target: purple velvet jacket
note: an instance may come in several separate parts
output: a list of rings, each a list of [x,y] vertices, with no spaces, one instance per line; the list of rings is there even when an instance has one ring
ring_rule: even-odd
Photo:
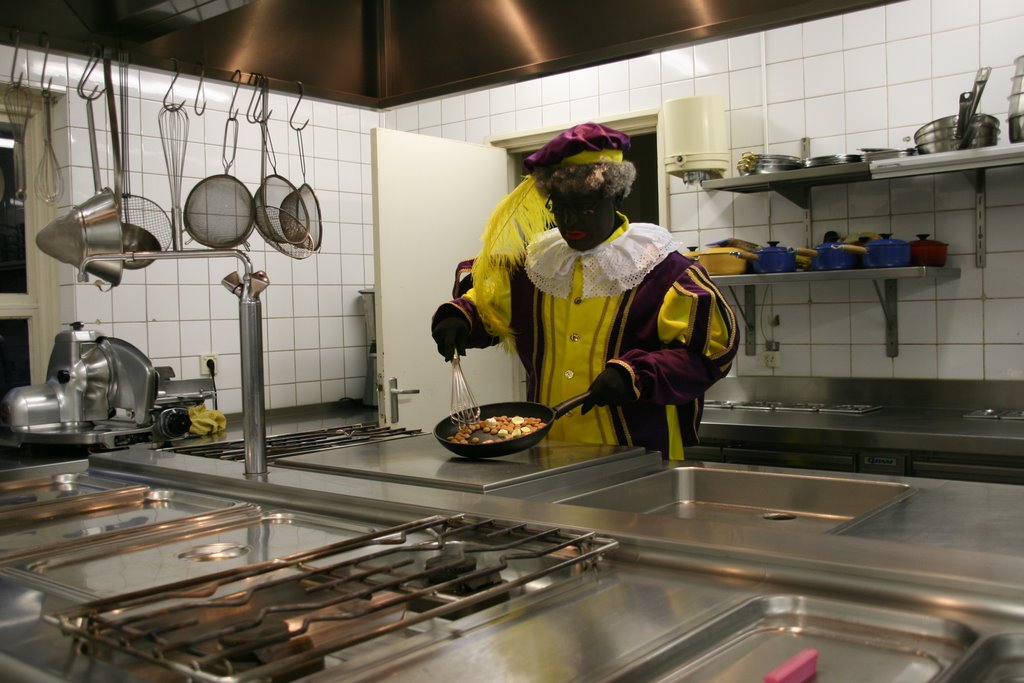
[[[606,360],[616,359],[632,369],[639,395],[639,400],[613,409],[612,416],[616,437],[620,444],[642,446],[668,455],[669,436],[665,406],[674,405],[684,446],[697,444],[705,390],[728,373],[739,344],[739,330],[732,310],[705,270],[679,253],[671,253],[636,287],[619,298],[609,347],[602,351]],[[534,286],[521,267],[511,274],[512,330],[532,331],[515,337],[516,351],[527,372],[529,400],[536,401],[539,394],[538,378],[544,361],[542,303],[547,295]],[[674,287],[681,288],[695,298],[687,342],[663,343],[658,334],[658,318],[666,293]],[[470,321],[471,331],[467,346],[482,349],[499,341],[486,332],[472,300],[461,296],[469,284],[462,279],[471,270],[472,260],[458,265],[453,300],[438,309],[434,320],[455,305]],[[711,330],[710,321],[714,313],[724,322],[724,350],[712,359],[703,354]]]

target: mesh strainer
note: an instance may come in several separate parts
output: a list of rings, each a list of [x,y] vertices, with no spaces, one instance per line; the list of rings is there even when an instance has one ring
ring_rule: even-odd
[[[255,220],[257,228],[266,241],[272,244],[288,244],[301,245],[309,241],[309,232],[308,228],[309,214],[302,202],[290,200],[286,209],[283,205],[296,190],[294,185],[276,172],[276,158],[265,119],[261,124],[266,160],[272,169],[272,173],[264,177],[254,197],[256,208]]]
[[[225,127],[222,149],[222,161],[225,173],[208,177],[196,185],[188,195],[184,209],[184,225],[189,234],[200,244],[213,248],[229,248],[245,242],[253,230],[255,215],[255,206],[253,196],[242,182],[230,174],[237,148],[238,121],[233,97]],[[236,70],[235,74],[239,79],[240,85],[241,73]],[[230,136],[231,141],[230,148],[228,142]]]

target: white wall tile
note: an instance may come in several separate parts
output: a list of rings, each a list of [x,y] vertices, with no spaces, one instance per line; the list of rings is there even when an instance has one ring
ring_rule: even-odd
[[[885,28],[885,9],[880,7],[848,13],[843,16],[843,47],[847,50],[855,48],[883,43],[886,37]]]
[[[937,346],[937,379],[976,379],[984,377],[984,348],[981,344],[961,345],[950,344]]]
[[[700,77],[728,72],[729,64],[728,41],[721,40],[702,44],[694,46],[694,77]]]
[[[761,32],[728,39],[729,69],[733,71],[756,67],[761,64]]]
[[[661,79],[661,61],[659,52],[628,60],[628,79],[629,88],[639,88],[660,85]]]
[[[775,103],[801,99],[804,95],[804,84],[802,60],[791,60],[767,65],[766,80],[767,103]]]
[[[979,42],[979,32],[977,26],[973,26],[932,34],[932,74],[937,77],[976,70],[978,66]]]
[[[806,97],[810,98],[828,94],[843,92],[845,88],[843,75],[844,71],[843,52],[833,52],[806,58],[804,62],[804,92]]]
[[[1020,37],[1024,31],[1024,15],[980,25],[981,64],[994,67],[1013,64],[1014,59],[1024,53],[1021,44]]]
[[[843,95],[830,95],[822,97],[805,99],[806,133],[809,137],[814,138],[840,134],[844,132],[846,127],[845,116],[845,103]]]
[[[885,7],[886,13],[886,40],[895,41],[910,37],[925,35],[930,31],[931,13],[930,0],[904,0],[900,2],[891,3]]]
[[[770,30],[765,32],[765,44],[766,60],[769,64],[803,57],[803,27],[799,24]]]
[[[667,83],[694,78],[694,47],[667,50],[661,53],[661,83]],[[573,72],[572,87],[572,94],[573,98],[591,96],[596,94],[596,87],[592,93],[588,85],[592,79],[596,84],[596,79],[593,75],[594,68]]]
[[[802,36],[803,46],[803,56],[807,57],[841,50],[843,46],[843,17],[836,16],[804,23]]]
[[[618,62],[614,63],[601,65],[598,69],[599,79],[599,94],[605,94],[627,90],[629,87],[629,70],[627,62]],[[516,104],[520,109],[527,105]]]
[[[1019,380],[1024,379],[1024,347],[1020,344],[1010,344],[986,343],[984,354],[985,371],[984,380]]]
[[[846,51],[842,54],[844,61],[843,70],[846,87],[849,91],[854,91],[886,85],[886,48],[882,45],[873,45],[865,47]]]

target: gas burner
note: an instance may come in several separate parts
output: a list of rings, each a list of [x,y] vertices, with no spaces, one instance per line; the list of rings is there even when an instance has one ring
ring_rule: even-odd
[[[859,415],[879,410],[883,407],[879,405],[861,404],[834,404],[824,406],[819,408],[819,412],[826,413],[831,413],[854,414]]]
[[[443,620],[458,619],[499,603],[574,580],[584,571],[594,572],[601,557],[618,546],[617,541],[589,532],[459,516],[429,517],[385,529],[380,529],[268,561],[262,561],[75,606],[45,619],[60,626],[64,633],[89,642],[99,657],[111,656],[118,651],[161,666],[194,681],[233,683],[273,680],[284,683],[324,668],[325,655],[358,658],[373,641],[381,651],[416,645],[408,638]]]
[[[715,408],[730,409],[734,407],[735,403],[731,401],[726,400],[706,399],[704,402],[704,408]]]
[[[781,411],[808,412],[817,412],[826,407],[826,404],[820,403],[807,403],[799,402],[797,403],[782,403],[776,406],[774,410]]]
[[[771,401],[746,401],[734,403],[734,407],[738,409],[761,410],[770,411],[775,409],[782,403]]]
[[[1007,410],[985,409],[978,409],[963,415],[964,418],[979,419],[1023,420],[1024,420],[1024,410]]]
[[[374,423],[359,423],[351,425],[301,432],[268,436],[266,440],[268,460],[325,450],[411,437],[421,434],[421,430],[386,426],[382,427]],[[177,446],[167,449],[181,454],[237,461],[243,460],[245,456],[244,442],[239,440]]]

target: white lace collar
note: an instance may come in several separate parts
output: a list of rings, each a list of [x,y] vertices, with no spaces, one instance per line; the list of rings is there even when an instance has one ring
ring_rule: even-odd
[[[616,296],[637,286],[669,254],[678,249],[670,233],[659,226],[648,223],[628,224],[624,233],[585,252],[581,252],[570,247],[556,229],[547,230],[528,246],[525,269],[532,283],[545,293],[560,298],[566,298],[571,294],[574,268],[577,260],[582,260],[583,272],[583,299]]]

